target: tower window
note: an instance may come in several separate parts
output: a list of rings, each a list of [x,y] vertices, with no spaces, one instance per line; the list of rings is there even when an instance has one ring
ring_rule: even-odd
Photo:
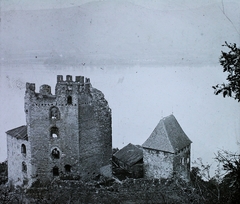
[[[67,104],[72,104],[72,98],[73,97],[69,96],[67,98]]]
[[[57,127],[51,127],[50,133],[52,138],[58,138],[59,134],[59,131]]]
[[[26,155],[26,148],[25,144],[22,144],[21,147],[21,153],[24,155]]]
[[[59,120],[60,118],[60,113],[58,108],[56,107],[52,107],[50,110],[50,119],[52,119]]]
[[[56,167],[53,167],[52,173],[53,171],[53,176],[59,176],[59,171],[58,167],[54,166]]]
[[[60,151],[56,148],[55,147],[52,151],[52,154],[53,158],[58,159],[60,158]]]
[[[26,173],[27,171],[27,166],[25,162],[22,162],[22,172]]]
[[[71,166],[69,165],[65,165],[65,171],[67,172],[71,172]]]

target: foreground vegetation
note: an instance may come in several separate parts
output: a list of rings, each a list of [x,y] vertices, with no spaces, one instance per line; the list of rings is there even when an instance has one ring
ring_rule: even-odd
[[[51,185],[39,188],[32,188],[26,191],[20,188],[18,188],[12,191],[7,187],[1,188],[1,202],[4,203],[68,203],[197,203],[201,202],[201,197],[196,194],[194,188],[180,180],[169,180],[167,181],[139,179],[127,179],[121,182],[117,182],[114,180],[106,180],[102,178],[99,180],[85,183],[80,181],[54,181]]]
[[[123,203],[206,203],[238,203],[240,196],[240,164],[239,155],[224,151],[221,151],[216,154],[216,160],[220,164],[218,169],[213,177],[209,177],[210,166],[200,163],[200,166],[193,166],[191,172],[191,181],[187,182],[176,176],[170,179],[139,179],[127,178],[121,181],[116,178],[112,179],[108,179],[99,176],[89,182],[77,181],[65,181],[55,180],[47,186],[38,185],[27,190],[25,190],[20,187],[10,189],[6,184],[7,180],[7,162],[1,163],[0,166],[0,203],[41,203],[49,204],[52,203]]]

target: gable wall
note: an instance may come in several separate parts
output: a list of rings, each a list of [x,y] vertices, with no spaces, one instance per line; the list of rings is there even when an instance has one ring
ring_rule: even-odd
[[[24,183],[29,180],[31,176],[31,171],[32,171],[30,163],[31,153],[28,141],[20,139],[16,139],[16,138],[9,135],[7,135],[7,146],[8,152],[7,150],[8,160],[8,181],[10,185],[14,184],[15,185],[20,185],[25,184],[27,185],[29,183]],[[23,143],[26,147],[26,154],[22,154],[21,151],[21,146]],[[25,163],[27,167],[27,171],[25,172],[22,171],[22,162],[26,162]]]
[[[173,172],[173,162],[174,154],[164,152],[151,149],[143,148],[143,153],[144,173],[144,177],[147,178],[156,178],[158,179],[163,178],[167,178],[171,176]]]

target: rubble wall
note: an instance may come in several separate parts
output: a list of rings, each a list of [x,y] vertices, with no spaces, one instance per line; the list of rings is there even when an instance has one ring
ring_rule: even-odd
[[[90,178],[100,174],[100,168],[107,165],[111,165],[112,149],[112,138],[111,115],[111,111],[106,100],[104,99],[104,95],[98,89],[91,88],[89,93],[87,93],[80,95],[79,100],[80,105],[79,108],[79,153],[80,167],[81,177],[86,178]]]
[[[151,149],[143,148],[143,155],[144,173],[144,177],[147,178],[157,178],[155,179],[167,178],[171,177],[171,176],[173,172],[173,162],[174,154],[164,152]]]
[[[16,139],[16,138],[9,135],[7,135],[7,145],[8,153],[7,151],[8,157],[8,181],[10,185],[17,185],[21,186],[23,184],[28,185],[28,181],[31,177],[31,165],[29,165],[30,161],[30,156],[31,154],[29,145],[28,141],[20,139]],[[25,145],[26,149],[26,153],[22,153],[21,148],[22,145]],[[26,165],[26,169],[23,169],[23,164]]]
[[[191,162],[190,158],[191,146],[190,144],[189,146],[182,149],[177,152],[174,158],[173,165],[173,171],[179,176],[183,179],[187,180],[188,182],[190,179],[190,166]]]

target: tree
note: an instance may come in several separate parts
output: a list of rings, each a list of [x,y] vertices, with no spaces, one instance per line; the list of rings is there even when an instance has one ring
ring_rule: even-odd
[[[223,151],[218,151],[218,152],[215,159],[222,164],[223,168],[226,172],[226,173],[222,181],[220,186],[222,193],[223,194],[221,199],[223,203],[239,203],[240,191],[240,155],[226,151],[221,150]]]
[[[220,181],[219,177],[220,177],[219,173],[215,170],[215,174],[212,178],[210,175],[210,171],[211,165],[203,163],[201,158],[198,158],[197,161],[193,162],[194,165],[191,170],[190,175],[192,186],[196,189],[196,193],[201,196],[202,200],[205,203],[219,203],[220,201],[220,186],[219,188]]]
[[[3,184],[5,184],[7,182],[8,178],[7,163],[7,161],[0,163],[0,185]]]
[[[230,51],[228,52],[223,52],[223,50],[219,60],[220,63],[223,68],[223,72],[227,72],[228,74],[227,78],[225,79],[229,82],[226,84],[224,83],[220,84],[215,85],[217,86],[212,86],[214,90],[214,94],[217,95],[221,93],[223,94],[223,98],[227,96],[232,97],[239,102],[240,102],[240,48],[237,47],[235,43],[233,44],[225,42],[224,46],[230,49]]]

